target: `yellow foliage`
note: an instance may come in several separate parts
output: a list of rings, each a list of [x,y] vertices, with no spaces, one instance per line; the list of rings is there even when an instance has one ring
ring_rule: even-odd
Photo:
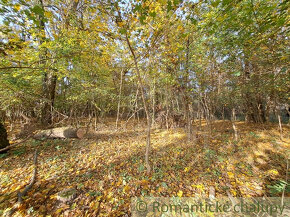
[[[177,194],[178,197],[182,197],[183,193],[184,192],[180,190]]]
[[[231,172],[227,172],[228,175],[230,179],[234,178],[234,174]]]
[[[18,11],[22,8],[21,7],[19,4],[16,4],[15,6],[14,4],[14,8],[17,12]]]
[[[130,189],[130,188],[127,184],[123,189],[123,193],[127,193]]]
[[[275,169],[270,169],[272,170],[268,170],[267,173],[268,175],[272,175],[275,176],[279,175],[279,172]]]

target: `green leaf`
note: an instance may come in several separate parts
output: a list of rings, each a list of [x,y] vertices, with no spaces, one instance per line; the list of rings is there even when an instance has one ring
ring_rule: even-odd
[[[168,188],[168,185],[164,182],[161,183],[164,188]]]
[[[195,25],[197,24],[197,20],[193,18],[190,18],[191,23]]]
[[[178,6],[178,4],[182,2],[181,0],[173,0],[173,4],[176,6]]]
[[[222,3],[224,6],[229,4],[233,1],[231,0],[223,0]]]
[[[220,1],[218,0],[216,1],[211,2],[211,4],[213,7],[217,7],[218,6]]]
[[[279,71],[284,74],[287,70],[287,67],[285,66]]]
[[[123,28],[119,30],[120,34],[126,34],[127,30],[124,28]]]
[[[167,3],[167,12],[171,11],[172,9],[172,2],[169,0]]]
[[[154,18],[156,17],[156,12],[150,12],[149,15]]]
[[[133,12],[140,11],[141,11],[142,7],[141,8],[141,4],[138,4],[134,7]]]
[[[140,19],[141,24],[145,24],[144,19],[145,21],[146,17],[147,16],[144,15],[140,16],[139,20]]]
[[[241,74],[241,72],[239,71],[237,71],[232,74],[235,76],[240,76]]]
[[[44,16],[44,11],[39,5],[35,5],[31,10],[33,12],[38,15]]]
[[[145,169],[144,165],[142,164],[141,163],[138,169],[139,172],[143,172]]]

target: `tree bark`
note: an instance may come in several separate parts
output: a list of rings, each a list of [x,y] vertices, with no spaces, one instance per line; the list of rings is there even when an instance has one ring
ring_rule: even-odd
[[[280,134],[280,138],[282,141],[283,137],[283,130],[282,129],[281,116],[279,112],[278,114],[279,128]]]
[[[43,86],[42,88],[43,92],[44,99],[43,100],[43,104],[41,112],[41,123],[44,125],[48,125],[52,123],[52,107],[54,106],[55,94],[56,85],[57,79],[56,75],[53,74],[53,72],[50,72],[44,69]],[[39,15],[40,27],[40,33],[41,35],[39,39],[39,45],[41,45],[45,42],[46,38],[45,31],[45,21],[44,23],[45,18],[44,15]],[[39,64],[45,67],[46,63],[45,59],[47,59],[47,50],[45,47],[44,50],[40,51],[39,58],[40,59]],[[43,0],[39,0],[40,5],[43,11],[45,11]]]
[[[255,97],[253,94],[250,90],[252,87],[252,82],[259,82],[259,77],[253,81],[253,79],[251,79],[253,68],[252,64],[246,59],[245,60],[245,67],[244,72],[245,84],[250,88],[245,91],[245,106],[247,109],[247,116],[249,121],[256,123],[265,123],[267,119],[266,120],[266,115],[265,108],[262,97],[258,95],[258,90]],[[255,86],[258,87],[259,83],[255,84]]]
[[[10,145],[9,142],[7,132],[5,128],[3,123],[0,120],[0,149],[3,149],[9,146]],[[3,153],[7,151],[5,151],[0,151],[0,153]]]
[[[151,117],[149,112],[148,105],[145,99],[144,86],[142,80],[140,71],[138,65],[137,59],[134,51],[129,40],[127,33],[126,34],[126,41],[131,53],[133,57],[135,67],[137,74],[138,81],[140,85],[142,101],[143,101],[143,105],[145,110],[147,122],[147,139],[145,155],[145,160],[147,172],[148,175],[150,173],[151,169],[149,162],[149,154],[151,142],[150,140],[151,126]]]
[[[116,125],[116,129],[118,128],[118,124],[119,118],[120,110],[121,96],[122,92],[123,76],[123,70],[121,70],[120,81],[119,91],[118,104],[117,110]]]
[[[75,138],[84,137],[86,134],[86,129],[77,129],[69,127],[59,127],[61,128],[56,128],[45,130],[43,130],[39,132],[34,135],[34,138],[39,139],[45,138],[52,139],[60,139],[71,138]],[[80,136],[81,135],[83,136]]]
[[[183,91],[185,107],[185,115],[187,126],[187,137],[188,141],[191,141],[192,139],[192,129],[191,120],[190,109],[188,91],[187,89],[189,85],[189,75],[190,77],[189,68],[189,63],[190,41],[189,37],[188,36],[186,43],[186,70],[185,81]]]
[[[233,107],[232,112],[232,126],[234,131],[234,135],[235,141],[238,141],[238,133],[237,128],[235,123],[236,119],[235,109]]]
[[[152,123],[154,127],[155,123],[155,111],[156,99],[155,101],[156,95],[155,97],[156,93],[156,88],[155,79],[154,77],[153,84],[153,92],[152,107]]]

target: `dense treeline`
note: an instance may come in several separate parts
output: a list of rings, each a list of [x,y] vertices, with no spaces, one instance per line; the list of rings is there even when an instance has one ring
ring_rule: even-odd
[[[139,1],[128,3],[120,1],[106,3],[101,1],[64,1],[60,2],[48,1],[17,1],[9,2],[3,1],[1,12],[3,17],[1,29],[1,109],[13,116],[22,113],[29,117],[40,118],[44,124],[50,123],[58,112],[66,115],[78,117],[90,113],[106,115],[117,113],[118,105],[123,117],[128,113],[142,107],[138,81],[134,64],[132,59],[136,58],[140,73],[145,99],[150,106],[150,114],[159,105],[168,110],[182,112],[190,107],[190,116],[196,116],[199,110],[204,116],[215,117],[229,116],[231,108],[236,108],[239,114],[244,114],[250,120],[256,122],[265,122],[276,107],[288,104],[289,80],[287,62],[288,36],[287,19],[288,5],[287,1],[206,1],[202,2],[156,1]],[[127,44],[127,38],[134,52],[133,56]]]
[[[186,123],[189,135],[193,133],[192,124],[195,120],[205,118],[209,124],[216,119],[234,119],[238,118],[258,123],[276,120],[282,114],[285,122],[289,116],[289,71],[288,66],[289,54],[289,16],[289,2],[276,0],[236,1],[223,0],[193,1],[168,0],[152,1],[98,1],[78,0],[72,1],[34,0],[24,1],[20,0],[10,1],[1,0],[1,32],[0,49],[1,53],[0,72],[0,108],[10,122],[21,120],[38,122],[48,127],[64,119],[73,120],[82,117],[94,117],[115,116],[117,120],[133,117],[147,117],[148,131],[153,123],[163,118],[158,116],[164,116],[166,121],[173,120]]]
[[[224,212],[234,211],[233,216],[261,212],[262,203],[257,203],[256,198],[262,198],[269,216],[287,213],[287,198],[290,194],[289,181],[290,108],[289,39],[289,19],[290,1],[284,0],[0,0],[0,216],[37,216],[128,216],[141,214],[172,215],[182,212],[197,216],[198,210],[193,211],[192,204],[199,203],[201,215],[215,215],[210,207],[214,204],[220,207],[224,201]],[[147,198],[162,202],[161,210],[150,211],[152,204]],[[244,200],[252,198],[257,208],[242,207]],[[169,208],[167,202],[173,202],[175,209]],[[185,212],[191,202],[191,212]],[[240,205],[238,198],[244,198]]]

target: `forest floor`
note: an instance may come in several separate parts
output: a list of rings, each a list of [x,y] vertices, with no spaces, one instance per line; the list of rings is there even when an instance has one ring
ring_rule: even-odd
[[[216,121],[213,128],[212,136],[206,139],[205,131],[198,132],[198,137],[194,143],[188,143],[184,129],[158,129],[152,130],[152,148],[150,158],[152,169],[151,175],[146,175],[144,160],[146,137],[145,129],[141,126],[133,129],[133,125],[125,130],[113,130],[114,123],[107,123],[98,134],[98,138],[89,140],[68,139],[64,140],[48,140],[42,141],[30,139],[14,148],[7,153],[0,155],[0,216],[17,202],[17,190],[23,190],[28,183],[33,173],[33,157],[35,148],[39,150],[39,164],[37,181],[24,199],[24,202],[16,214],[36,216],[46,215],[57,216],[95,216],[99,214],[103,216],[119,216],[130,213],[130,207],[131,197],[140,196],[165,196],[194,197],[208,195],[210,186],[215,187],[216,197],[226,196],[228,190],[234,196],[241,197],[264,196],[281,196],[281,184],[286,176],[287,156],[289,156],[290,130],[289,126],[283,126],[284,137],[281,141],[277,124],[256,125],[237,122],[240,137],[238,142],[233,141],[231,123],[226,121]],[[74,200],[68,203],[62,203],[57,200],[57,193],[71,187],[76,189],[77,194]]]

